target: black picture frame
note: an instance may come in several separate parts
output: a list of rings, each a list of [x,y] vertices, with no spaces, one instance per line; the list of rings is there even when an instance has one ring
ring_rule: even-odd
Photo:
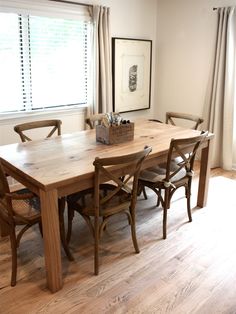
[[[140,39],[136,39],[113,37],[112,40],[112,70],[113,80],[112,84],[113,90],[113,112],[126,112],[150,109],[151,91],[151,76],[152,54],[152,40]]]

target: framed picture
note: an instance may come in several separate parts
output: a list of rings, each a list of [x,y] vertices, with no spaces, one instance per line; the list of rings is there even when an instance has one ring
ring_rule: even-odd
[[[148,109],[150,108],[151,76],[152,46],[152,41],[150,40],[119,38],[112,38],[112,60],[113,82],[113,112],[124,112]]]

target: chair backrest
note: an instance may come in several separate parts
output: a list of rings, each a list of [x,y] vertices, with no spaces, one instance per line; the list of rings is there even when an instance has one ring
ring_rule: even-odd
[[[95,183],[94,187],[95,207],[95,211],[98,216],[98,214],[100,205],[103,205],[111,200],[115,195],[119,195],[120,191],[123,190],[127,192],[131,197],[128,199],[121,200],[121,207],[123,203],[130,203],[130,206],[134,208],[136,201],[137,196],[138,180],[139,175],[142,163],[152,149],[151,147],[145,147],[142,151],[135,153],[127,155],[115,157],[107,158],[96,158],[94,162],[95,172]],[[108,193],[104,196],[99,195],[100,184],[105,181],[114,184],[115,188],[106,192]],[[117,175],[114,171],[116,168],[119,169],[122,167],[122,177]],[[114,170],[111,172],[111,168]]]
[[[94,129],[96,124],[101,124],[102,119],[104,116],[104,114],[103,113],[99,114],[95,114],[90,116],[91,117],[85,118],[85,123],[91,128],[89,129]]]
[[[188,138],[178,139],[172,139],[170,143],[167,160],[166,169],[166,176],[164,180],[167,185],[176,178],[178,178],[178,174],[181,170],[185,169],[186,175],[191,177],[193,174],[193,167],[196,154],[198,149],[200,145],[205,139],[209,132],[203,132],[198,136]],[[177,160],[175,168],[173,169],[172,164],[173,160]]]
[[[166,124],[169,124],[176,125],[175,123],[176,119],[183,120],[188,120],[194,122],[193,126],[190,128],[197,130],[198,126],[204,121],[203,119],[195,115],[188,114],[184,113],[170,112],[166,112]]]
[[[49,133],[46,135],[46,139],[47,138],[51,137],[57,130],[57,135],[61,135],[61,127],[62,121],[57,119],[53,119],[55,120],[46,120],[36,121],[20,124],[19,124],[14,127],[14,131],[19,134],[20,137],[22,142],[31,141],[33,140],[27,135],[23,132],[30,130],[40,128],[50,128],[50,129]]]

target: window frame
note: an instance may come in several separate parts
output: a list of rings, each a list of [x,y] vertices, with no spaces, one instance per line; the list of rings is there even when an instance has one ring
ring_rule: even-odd
[[[93,26],[92,20],[91,13],[88,6],[77,4],[65,3],[61,3],[57,1],[51,0],[41,0],[36,3],[30,0],[8,0],[6,1],[0,1],[0,12],[7,13],[13,13],[25,15],[34,15],[43,17],[68,18],[90,22]],[[35,116],[44,114],[70,112],[76,110],[83,111],[89,106],[91,101],[90,97],[88,97],[87,104],[83,104],[67,105],[51,107],[46,108],[34,109],[10,112],[0,112],[0,120],[9,120],[7,119],[22,117],[31,115]],[[90,79],[90,83],[88,87],[88,96],[90,93],[92,88],[93,80],[92,76]],[[93,34],[91,29],[91,49],[93,44],[92,34]],[[89,75],[93,73],[93,69],[91,69]],[[89,61],[93,60],[93,55]]]

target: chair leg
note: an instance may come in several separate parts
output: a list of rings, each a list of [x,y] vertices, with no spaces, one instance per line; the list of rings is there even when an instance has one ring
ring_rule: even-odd
[[[137,196],[138,196],[142,195],[140,194],[143,193],[144,199],[147,200],[148,199],[145,187],[145,185],[144,185],[139,182],[138,181]]]
[[[129,219],[131,222],[130,227],[131,225],[131,231],[132,239],[136,254],[137,253],[141,252],[140,251],[138,245],[136,234],[136,228],[135,217],[135,213],[131,211],[131,214],[130,212],[131,219]]]
[[[161,189],[151,188],[156,194],[157,196],[157,205],[155,206],[159,207],[161,203],[162,207],[164,207],[164,203],[161,193]]]
[[[170,191],[168,187],[167,189],[165,189],[164,201],[163,214],[163,238],[166,239],[167,237],[167,212],[169,207],[170,199],[169,200],[170,196]]]
[[[81,214],[81,215],[85,221],[93,237],[95,237],[94,231],[95,233],[94,229],[90,216],[84,215]]]
[[[60,231],[60,235],[63,248],[66,254],[68,259],[73,262],[74,258],[69,249],[68,243],[67,243],[65,234],[64,217],[65,200],[64,198],[59,200],[59,217]]]
[[[190,202],[191,192],[191,183],[189,183],[188,186],[186,186],[185,190],[186,188],[187,207],[187,210],[188,214],[189,222],[192,222],[191,206]]]
[[[15,230],[10,230],[10,240],[11,244],[12,260],[12,267],[11,282],[11,286],[15,286],[16,285],[17,269],[17,243],[16,239]]]
[[[99,238],[101,238],[103,233],[106,229],[106,226],[110,217],[111,216],[103,216],[102,219],[102,223],[100,224],[99,231]]]
[[[94,271],[95,275],[98,275],[99,273],[99,218],[95,216],[94,219]]]
[[[143,194],[146,201],[148,199],[145,188],[145,186],[143,186],[142,189]]]
[[[106,230],[106,224],[103,225],[105,226],[101,229]],[[105,217],[102,218],[103,220],[104,223],[106,220],[106,218]]]
[[[157,195],[157,207],[159,207],[162,199],[161,193],[161,189],[157,190],[159,191]]]
[[[19,244],[22,237],[25,232],[33,225],[30,224],[25,225],[22,229],[21,229],[16,238],[16,243],[18,249],[19,245]]]
[[[166,203],[163,209],[163,239],[166,239],[167,235],[167,208]]]
[[[60,232],[62,245],[67,257],[70,261],[74,261],[74,258],[71,252],[70,251],[66,238],[65,233],[64,223],[64,219],[62,218],[60,218]]]
[[[39,227],[40,233],[43,239],[43,233],[42,226],[42,222],[41,221],[38,223]]]
[[[68,207],[68,223],[67,234],[66,239],[67,243],[69,243],[71,238],[72,228],[72,223],[74,216],[74,210],[72,208]]]
[[[189,222],[193,222],[192,221],[191,206],[190,205],[190,198],[187,198],[187,206],[188,214]]]

